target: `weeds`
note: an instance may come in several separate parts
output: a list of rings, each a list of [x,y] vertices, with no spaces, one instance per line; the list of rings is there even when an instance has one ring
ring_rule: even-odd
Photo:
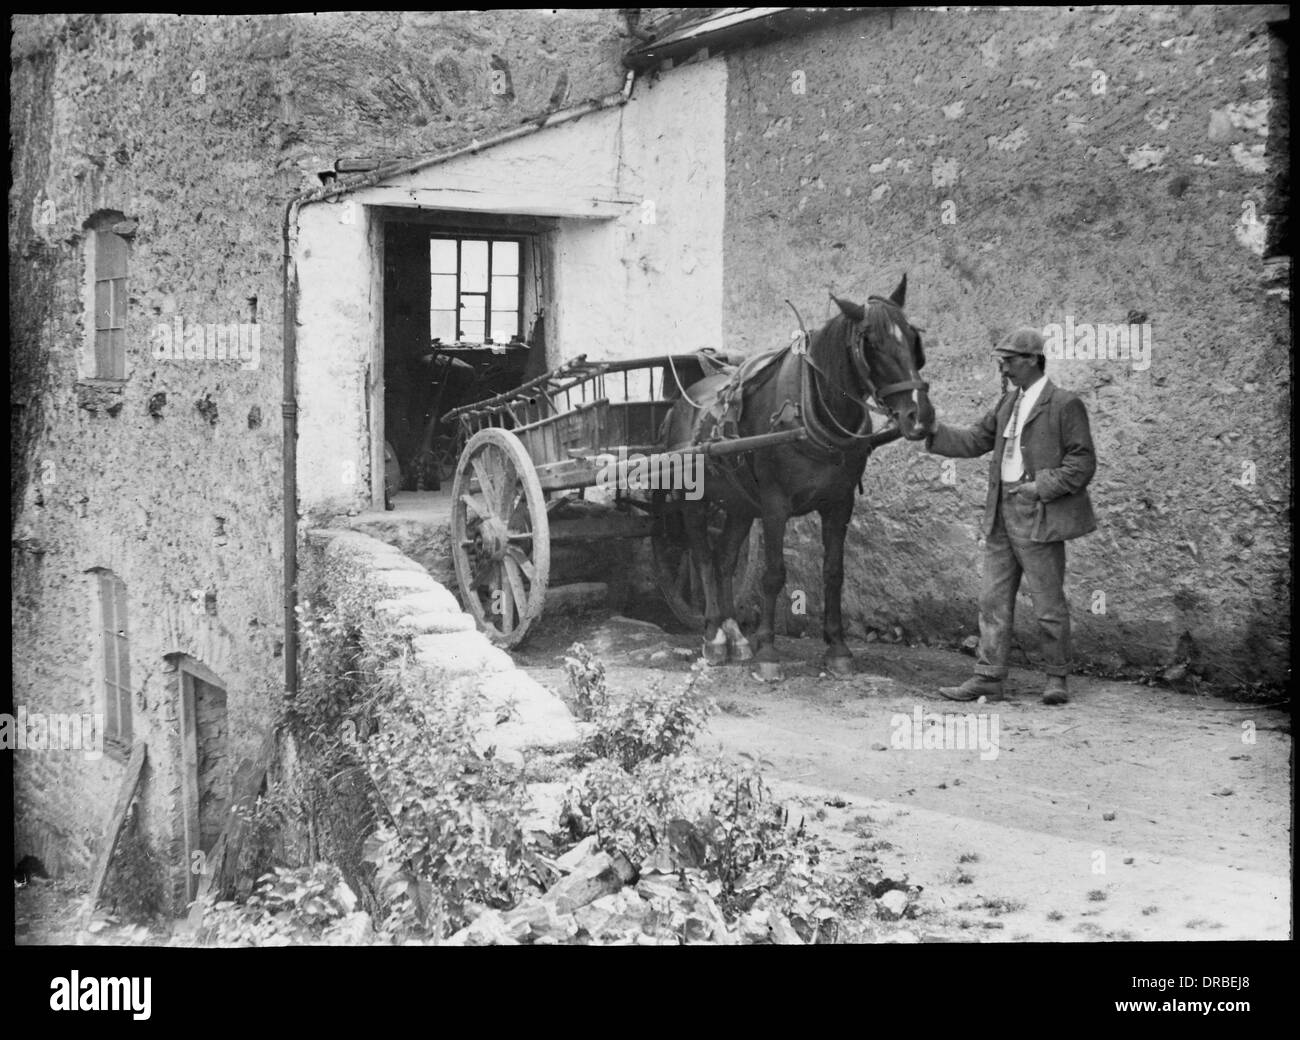
[[[119,838],[113,862],[113,874],[106,895],[115,904],[118,915],[129,921],[147,923],[159,915],[166,905],[163,862],[154,849],[139,822],[137,802],[132,805],[128,819]]]
[[[343,881],[338,868],[326,863],[318,863],[311,866],[293,869],[279,868],[259,878],[253,894],[243,903],[224,901],[215,904],[206,916],[209,937],[221,946],[278,946],[319,941],[328,926],[350,913],[356,903],[356,897]]]

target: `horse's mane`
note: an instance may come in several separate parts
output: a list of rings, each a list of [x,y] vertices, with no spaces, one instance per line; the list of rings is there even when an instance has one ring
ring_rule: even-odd
[[[838,313],[810,336],[809,354],[814,365],[824,376],[827,386],[849,389],[856,397],[862,394],[850,352],[857,348],[854,338],[856,322],[843,313]],[[856,405],[850,404],[838,417],[840,423],[853,429],[862,418],[862,410]],[[833,403],[827,391],[823,390],[823,407],[845,401],[845,397],[835,394]]]

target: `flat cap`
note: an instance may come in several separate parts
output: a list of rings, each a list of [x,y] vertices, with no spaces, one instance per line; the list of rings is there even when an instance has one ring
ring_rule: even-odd
[[[1042,356],[1045,352],[1044,340],[1040,332],[1031,327],[1020,327],[1012,333],[994,350],[994,354],[1003,356],[1012,355],[1023,355]]]

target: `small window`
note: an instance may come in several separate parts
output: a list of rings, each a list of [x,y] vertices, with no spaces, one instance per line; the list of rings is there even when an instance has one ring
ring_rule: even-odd
[[[129,234],[136,225],[118,213],[99,214],[87,223],[87,271],[90,295],[90,318],[87,322],[92,376],[99,379],[122,380],[126,379],[126,335],[128,300],[127,282],[130,250]]]
[[[129,746],[132,741],[132,718],[126,586],[118,576],[108,570],[95,571],[98,587],[101,627],[102,669],[104,692],[104,733],[106,741]]]
[[[521,240],[457,237],[430,239],[430,338],[447,343],[508,343],[522,336]]]

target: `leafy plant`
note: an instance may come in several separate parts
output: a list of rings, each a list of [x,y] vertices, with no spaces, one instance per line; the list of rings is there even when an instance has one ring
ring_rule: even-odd
[[[470,921],[479,907],[512,907],[523,892],[533,888],[547,870],[526,843],[519,823],[528,797],[520,773],[477,748],[469,724],[469,705],[431,705],[401,692],[387,705],[384,729],[370,739],[365,751],[369,768],[391,816],[365,843],[364,861],[373,866],[380,903],[386,911],[384,926],[405,935],[444,937]]]
[[[210,937],[223,945],[277,946],[318,941],[330,924],[345,917],[355,907],[356,897],[345,884],[337,867],[327,863],[316,863],[309,867],[277,869],[259,879],[254,892],[245,903],[217,902],[206,915]]]
[[[598,711],[605,709],[608,704],[608,695],[604,665],[581,643],[573,643],[565,655],[565,670],[573,695],[572,707],[576,715],[584,721],[590,721]]]
[[[638,865],[651,861],[718,896],[723,907],[735,912],[746,910],[764,891],[771,893],[799,931],[811,942],[835,915],[835,884],[818,871],[821,847],[790,821],[764,781],[757,763],[747,755],[741,763],[693,754],[694,740],[716,706],[695,691],[696,676],[672,693],[655,688],[638,692],[620,704],[611,704],[605,686],[603,668],[580,644],[574,644],[565,663],[577,702],[588,705],[595,732],[585,741],[578,759],[590,764],[568,787],[563,815],[573,839],[593,834],[606,852],[620,851]]]
[[[700,870],[707,880],[719,882],[719,892],[739,906],[753,901],[762,889],[777,891],[790,880],[798,890],[820,858],[820,849],[799,828],[791,828],[786,813],[774,800],[756,768],[716,758],[682,755],[644,762],[629,772],[611,760],[594,762],[568,790],[565,811],[576,836],[595,834],[605,851],[621,851],[636,863],[644,862],[653,852],[667,857],[670,868]]]
[[[608,759],[631,771],[643,762],[652,762],[683,753],[692,747],[696,737],[716,708],[712,700],[701,696],[694,689],[699,674],[695,674],[678,690],[665,692],[656,687],[637,692],[620,704],[611,704],[606,697],[595,701],[591,720],[595,726],[594,732],[585,742],[580,756],[583,760]]]
[[[139,823],[138,802],[132,805],[128,819],[119,838],[113,859],[113,874],[107,892],[108,899],[115,903],[119,914],[128,920],[147,922],[162,912],[165,905],[163,863]]]
[[[335,862],[371,909],[375,903],[362,875],[362,852],[365,839],[374,829],[375,820],[360,742],[376,726],[384,701],[392,696],[392,685],[383,681],[380,666],[394,652],[399,640],[358,607],[363,598],[356,591],[363,584],[346,564],[338,562],[332,586],[342,590],[338,604],[321,597],[299,608],[303,661],[298,692],[284,703],[283,721],[295,751],[291,767],[269,785],[254,814],[256,840],[248,843],[240,866],[246,876],[275,865],[273,831],[294,836],[302,860]]]

